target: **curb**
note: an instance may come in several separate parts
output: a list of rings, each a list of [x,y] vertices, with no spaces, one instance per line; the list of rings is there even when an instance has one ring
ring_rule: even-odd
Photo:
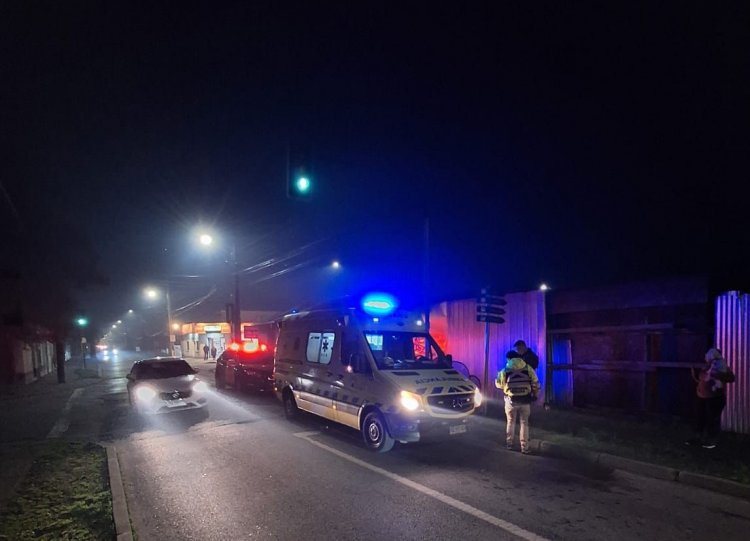
[[[113,515],[117,541],[131,541],[133,540],[128,509],[115,446],[111,444],[105,444],[104,446],[107,452],[107,458],[112,498]]]
[[[625,471],[647,477],[670,481],[697,487],[740,498],[750,500],[750,485],[720,478],[687,471],[682,471],[665,466],[635,460],[604,453],[600,453],[554,443],[543,440],[530,440],[532,450],[538,449],[541,454],[567,459],[582,460],[614,469]]]

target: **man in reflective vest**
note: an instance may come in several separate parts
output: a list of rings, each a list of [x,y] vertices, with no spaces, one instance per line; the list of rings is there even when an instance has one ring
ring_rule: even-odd
[[[506,429],[506,447],[512,450],[514,438],[516,419],[520,420],[520,447],[523,454],[529,454],[529,427],[528,422],[530,414],[531,404],[537,398],[540,388],[539,380],[533,368],[527,365],[516,351],[509,351],[506,355],[506,367],[497,374],[496,387],[502,390],[505,396],[505,410],[507,422]]]

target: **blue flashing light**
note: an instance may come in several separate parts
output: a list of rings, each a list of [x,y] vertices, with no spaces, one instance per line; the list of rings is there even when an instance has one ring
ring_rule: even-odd
[[[365,313],[372,316],[386,316],[391,314],[398,308],[398,301],[394,296],[386,293],[372,293],[365,296],[362,301],[362,307]]]

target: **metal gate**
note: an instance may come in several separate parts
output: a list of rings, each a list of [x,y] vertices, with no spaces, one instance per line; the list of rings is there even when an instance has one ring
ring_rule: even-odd
[[[722,426],[724,430],[741,433],[750,433],[750,295],[740,293],[736,291],[731,291],[719,296],[716,303],[716,345],[722,352],[736,376],[736,381],[732,384],[727,385],[727,405],[722,416]]]

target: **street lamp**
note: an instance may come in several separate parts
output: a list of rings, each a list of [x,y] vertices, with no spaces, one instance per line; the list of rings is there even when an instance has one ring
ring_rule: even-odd
[[[331,267],[334,269],[340,269],[341,265],[339,261],[338,260],[334,260],[331,264]]]
[[[134,310],[133,312],[133,309],[129,309],[128,312],[128,314],[133,314]]]
[[[213,239],[211,235],[206,233],[204,233],[199,236],[199,241],[201,245],[205,246],[209,246],[213,243]]]

